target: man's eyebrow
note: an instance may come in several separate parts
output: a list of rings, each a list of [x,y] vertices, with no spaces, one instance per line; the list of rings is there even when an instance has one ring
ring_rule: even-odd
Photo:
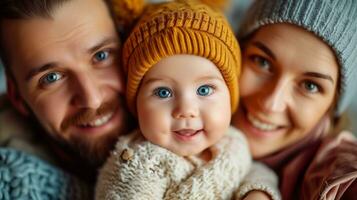
[[[328,75],[323,74],[315,72],[307,72],[303,74],[306,76],[307,76],[311,77],[324,79],[329,80],[333,85],[334,83],[334,81],[332,77]]]
[[[253,45],[260,49],[268,55],[274,60],[276,60],[276,57],[274,53],[265,45],[261,42],[257,41],[253,42]]]
[[[51,69],[55,68],[57,64],[55,63],[48,63],[39,67],[36,67],[30,70],[28,74],[26,75],[25,80],[27,82],[33,77],[40,73],[48,70]]]
[[[91,47],[88,49],[88,53],[92,54],[93,53],[97,51],[103,47],[103,46],[114,43],[118,43],[118,39],[114,37],[109,37],[105,38],[97,44],[95,46]]]
[[[53,62],[52,63],[48,63],[43,65],[42,66],[33,68],[30,72],[26,75],[25,80],[28,81],[34,76],[44,71],[55,68],[57,65],[57,63]],[[96,45],[88,49],[88,52],[91,54],[106,45],[113,43],[117,43],[118,41],[118,39],[114,37],[109,37],[104,39]]]

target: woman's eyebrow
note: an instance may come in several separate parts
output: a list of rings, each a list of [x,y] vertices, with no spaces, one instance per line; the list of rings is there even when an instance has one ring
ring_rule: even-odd
[[[268,55],[274,60],[276,60],[276,57],[274,53],[265,45],[262,42],[256,41],[251,44],[254,46],[255,46],[260,49]]]
[[[252,45],[260,49],[265,53],[271,57],[272,59],[276,60],[276,57],[274,53],[265,45],[262,42],[256,41],[252,43]],[[308,72],[304,74],[304,75],[317,78],[320,78],[328,80],[333,84],[334,84],[334,81],[331,76],[315,72]]]
[[[323,74],[315,72],[308,72],[304,73],[305,76],[309,76],[311,77],[324,79],[329,80],[333,85],[334,83],[334,81],[332,77],[328,75]]]

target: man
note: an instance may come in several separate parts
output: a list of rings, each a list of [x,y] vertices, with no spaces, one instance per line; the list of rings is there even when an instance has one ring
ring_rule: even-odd
[[[7,91],[10,102],[25,119],[38,122],[40,129],[36,129],[36,137],[43,139],[53,154],[48,157],[57,156],[62,163],[62,167],[73,173],[77,173],[92,181],[95,174],[91,169],[95,169],[103,162],[116,141],[117,136],[128,131],[128,114],[124,107],[124,91],[123,80],[118,63],[120,42],[108,8],[104,0],[33,0],[13,1],[7,0],[0,3],[0,54],[6,70],[7,86]]]

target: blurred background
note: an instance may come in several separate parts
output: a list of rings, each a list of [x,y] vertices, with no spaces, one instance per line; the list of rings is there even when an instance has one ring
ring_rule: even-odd
[[[226,11],[228,18],[231,23],[231,24],[235,31],[239,28],[238,27],[239,23],[250,4],[252,0],[230,0],[231,4],[231,5],[227,7],[227,11]],[[348,120],[349,118],[349,123],[347,129],[353,131],[357,136],[357,100],[352,103],[352,104],[347,110]],[[6,92],[5,78],[3,67],[1,63],[0,64],[0,94],[2,94]],[[149,1],[153,2],[157,2],[168,1],[166,0],[150,0]],[[357,92],[356,93],[356,100],[357,98]],[[357,86],[356,85],[356,89],[357,91]]]

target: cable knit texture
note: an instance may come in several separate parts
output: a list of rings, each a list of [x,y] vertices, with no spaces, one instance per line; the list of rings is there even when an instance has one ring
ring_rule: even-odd
[[[139,17],[142,12],[145,3],[144,0],[110,0],[110,4],[115,14],[115,17],[119,27],[125,28],[130,27],[131,24]]]
[[[239,189],[236,194],[236,199],[243,199],[250,191],[254,190],[258,190],[263,191],[267,194],[270,195],[271,200],[280,200],[281,198],[280,193],[279,193],[277,188],[278,184],[278,178],[274,172],[269,168],[263,164],[258,162],[254,162],[247,176],[242,183],[239,188]]]
[[[185,200],[194,199],[203,199],[207,200],[212,199],[231,199],[234,193],[249,170],[251,165],[251,156],[245,139],[242,134],[233,128],[230,128],[227,135],[217,144],[210,148],[213,158],[209,162],[205,163],[196,157],[190,157],[184,158],[145,140],[138,131],[120,138],[115,149],[101,170],[96,187],[96,199],[108,199],[112,200],[117,199],[168,199],[172,200],[179,199]]]
[[[17,150],[5,148],[0,148],[0,200],[13,200],[17,199],[36,200],[69,200],[90,199],[89,187],[87,189],[83,183],[59,169],[33,156]]]

